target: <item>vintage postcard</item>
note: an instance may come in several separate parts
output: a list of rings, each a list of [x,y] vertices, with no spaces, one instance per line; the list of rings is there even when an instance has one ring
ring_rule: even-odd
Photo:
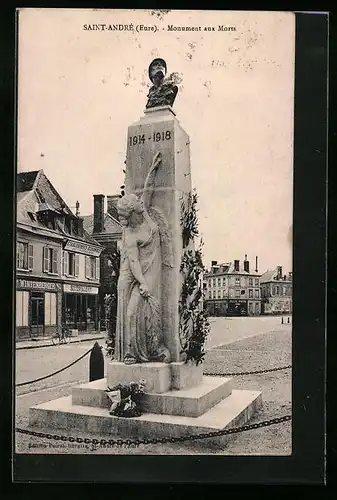
[[[71,455],[153,455],[292,456],[293,173],[295,52],[295,13],[287,12],[124,10],[27,8],[18,10],[17,173],[15,364],[15,450],[16,454]]]

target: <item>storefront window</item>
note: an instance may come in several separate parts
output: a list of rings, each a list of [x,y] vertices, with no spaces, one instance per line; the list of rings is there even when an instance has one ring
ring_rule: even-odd
[[[46,292],[45,295],[45,325],[56,325],[56,293],[50,293]]]
[[[28,310],[29,292],[23,291],[17,291],[16,294],[16,326],[28,326]]]

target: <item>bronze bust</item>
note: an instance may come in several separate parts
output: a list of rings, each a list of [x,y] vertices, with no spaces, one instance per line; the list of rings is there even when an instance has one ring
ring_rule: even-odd
[[[149,77],[153,85],[150,89],[148,95],[148,100],[145,108],[153,108],[153,107],[169,105],[172,106],[175,100],[178,91],[178,87],[174,83],[170,81],[165,81],[165,77],[167,72],[167,66],[165,60],[159,58],[155,58],[151,63],[148,70]]]

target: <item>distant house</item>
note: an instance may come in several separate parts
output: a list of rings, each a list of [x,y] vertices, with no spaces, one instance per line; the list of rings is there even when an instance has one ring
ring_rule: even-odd
[[[292,314],[292,274],[291,272],[286,275],[282,273],[282,266],[278,266],[275,269],[266,271],[261,277],[262,314],[268,315],[283,314]]]
[[[17,173],[16,266],[16,324],[17,340],[46,336],[61,330],[62,324],[67,324],[70,328],[85,331],[98,329],[98,296],[100,277],[99,259],[102,249],[101,245],[83,229],[83,220],[69,208],[42,170]]]
[[[104,203],[105,195],[99,194],[93,196],[94,200],[94,213],[87,216],[83,216],[83,221],[84,229],[102,245],[103,249],[100,261],[100,289],[99,293],[100,315],[100,325],[101,329],[105,329],[105,298],[108,294],[112,299],[113,306],[112,316],[115,321],[117,302],[117,283],[119,275],[119,250],[118,248],[122,233],[122,227],[118,220],[117,203],[120,195],[112,196],[107,196],[107,209],[105,212]],[[114,329],[114,325],[110,326]]]
[[[204,306],[207,310],[210,316],[251,316],[260,315],[261,311],[260,280],[260,275],[257,268],[257,257],[256,262],[255,269],[251,269],[246,255],[244,261],[236,260],[229,262],[220,264],[216,261],[212,261],[211,270],[204,273],[203,280],[203,298]]]

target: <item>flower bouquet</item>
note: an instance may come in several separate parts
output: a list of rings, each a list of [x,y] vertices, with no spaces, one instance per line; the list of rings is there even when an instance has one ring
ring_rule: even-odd
[[[133,382],[133,381],[128,384],[119,384],[106,390],[107,395],[111,398],[112,404],[109,411],[110,415],[125,417],[136,417],[141,415],[141,401],[145,391],[145,380],[140,380],[139,383]],[[116,398],[116,391],[119,391],[119,398]]]

